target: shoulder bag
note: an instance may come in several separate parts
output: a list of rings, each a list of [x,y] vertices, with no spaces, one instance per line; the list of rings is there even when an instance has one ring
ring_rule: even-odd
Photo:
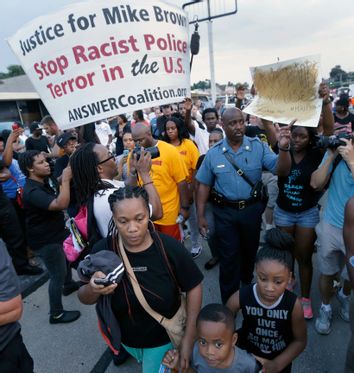
[[[15,183],[17,188],[16,191],[16,195],[15,199],[18,206],[22,209],[24,208],[23,197],[23,188],[19,183],[17,179],[12,175],[10,177],[14,183]]]
[[[147,302],[143,294],[127,256],[124,247],[121,236],[119,234],[119,249],[126,271],[129,276],[134,292],[139,302],[148,314],[152,317],[160,324],[164,327],[171,341],[175,348],[178,348],[180,344],[184,334],[186,322],[187,315],[186,314],[186,299],[184,294],[181,294],[181,304],[175,315],[169,320],[151,308]]]
[[[254,183],[249,179],[241,168],[240,169],[229,153],[225,152],[223,154],[233,167],[236,171],[238,175],[242,177],[251,187],[250,197],[256,200],[258,200],[262,201],[264,205],[266,205],[268,201],[269,197],[267,187],[263,184],[262,180],[258,181],[259,182]]]

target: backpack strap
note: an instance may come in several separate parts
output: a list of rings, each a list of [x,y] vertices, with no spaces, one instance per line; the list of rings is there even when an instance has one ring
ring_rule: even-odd
[[[92,249],[93,245],[101,239],[103,238],[100,233],[97,224],[94,214],[94,196],[91,196],[88,201],[87,204],[87,226],[88,244],[90,249]]]
[[[343,158],[342,157],[339,153],[334,160],[333,163],[332,167],[332,171],[331,172],[328,180],[324,188],[326,191],[329,187],[329,185],[332,177],[337,167]]]

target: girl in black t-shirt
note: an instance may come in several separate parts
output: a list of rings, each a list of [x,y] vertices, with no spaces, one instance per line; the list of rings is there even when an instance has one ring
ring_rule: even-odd
[[[317,206],[320,194],[311,187],[310,182],[312,173],[317,169],[321,162],[323,155],[322,149],[313,149],[315,142],[316,129],[307,127],[296,126],[292,128],[292,140],[290,152],[292,163],[288,176],[284,177],[278,177],[278,184],[279,192],[274,211],[274,222],[276,226],[292,235],[295,240],[295,249],[294,254],[299,266],[299,271],[301,290],[301,298],[304,310],[304,315],[307,320],[313,317],[310,295],[312,276],[312,255],[314,250],[315,234],[315,227],[319,221],[319,210]],[[288,290],[292,290],[292,285],[290,285]]]
[[[127,257],[146,300],[152,309],[169,319],[173,317],[179,308],[181,301],[180,291],[186,292],[187,308],[187,316],[186,329],[180,347],[181,359],[181,366],[184,370],[188,365],[194,342],[196,318],[201,306],[202,294],[201,282],[203,277],[190,255],[181,243],[171,237],[153,231],[149,222],[149,206],[148,195],[144,188],[127,186],[119,189],[109,196],[109,201],[113,216],[110,226],[108,237],[95,245],[92,252],[104,250],[115,250],[119,256],[122,252],[118,242],[118,231],[123,243]],[[120,283],[106,286],[96,284],[94,279],[106,276],[100,271],[94,273],[89,283],[81,287],[79,291],[79,300],[85,304],[95,304],[100,296],[111,295],[111,307],[114,315],[119,324],[122,344],[129,353],[142,362],[143,373],[157,372],[165,352],[172,347],[165,329],[146,312],[135,295],[129,275],[125,272]]]
[[[291,372],[291,362],[306,348],[307,334],[301,303],[294,293],[289,292],[286,288],[291,279],[291,273],[293,265],[293,257],[290,251],[294,245],[294,238],[276,227],[266,232],[266,244],[258,251],[255,263],[255,267],[257,278],[256,284],[247,285],[231,296],[226,305],[236,314],[241,309],[243,317],[242,327],[238,332],[238,338],[237,345],[248,352],[254,354],[256,358],[263,366],[264,372],[276,372],[287,373]]]

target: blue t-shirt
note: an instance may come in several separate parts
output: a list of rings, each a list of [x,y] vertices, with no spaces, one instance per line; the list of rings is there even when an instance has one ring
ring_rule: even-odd
[[[344,224],[344,209],[347,202],[350,198],[354,196],[354,179],[349,167],[344,160],[341,160],[335,169],[330,181],[327,204],[324,211],[323,219],[328,223],[338,228],[342,229]],[[320,166],[324,163],[328,156],[328,151],[324,157]]]
[[[13,178],[8,179],[6,182],[1,183],[4,192],[9,199],[13,199],[16,198],[17,187],[17,183],[22,187],[24,187],[26,181],[26,177],[25,176],[21,171],[18,164],[17,160],[13,159],[11,165],[9,166],[9,170]]]

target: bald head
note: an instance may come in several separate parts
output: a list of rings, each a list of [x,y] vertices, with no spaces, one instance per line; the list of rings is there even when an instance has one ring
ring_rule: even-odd
[[[141,123],[142,122],[138,122],[131,126],[132,137],[136,144],[141,144],[139,145],[145,147],[150,147],[154,145],[154,140],[151,133],[151,128],[145,124]]]
[[[243,115],[241,110],[235,107],[230,107],[232,108],[228,108],[223,112],[222,117],[222,121],[223,123],[235,117],[240,118],[242,117],[243,119]]]
[[[242,143],[245,132],[245,126],[243,114],[241,110],[235,107],[233,107],[225,110],[222,116],[222,124],[228,141],[235,144]]]

